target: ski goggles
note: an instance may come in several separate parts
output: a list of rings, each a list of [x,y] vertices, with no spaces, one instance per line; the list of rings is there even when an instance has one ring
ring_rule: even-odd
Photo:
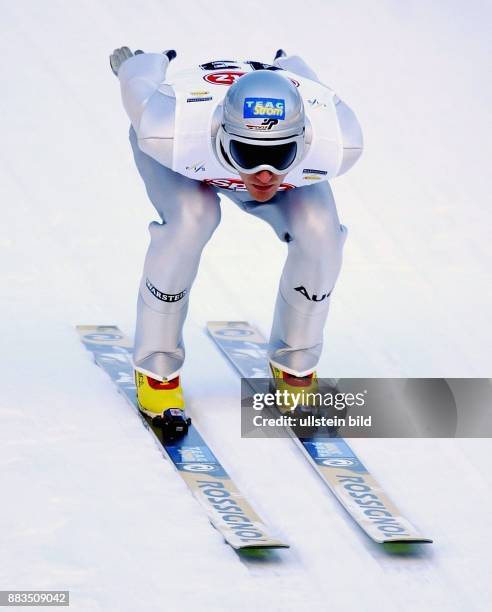
[[[217,152],[219,159],[234,170],[247,174],[253,174],[262,170],[267,170],[278,175],[287,174],[300,160],[304,153],[304,133],[302,134],[281,139],[247,138],[229,133],[221,126],[216,137]]]

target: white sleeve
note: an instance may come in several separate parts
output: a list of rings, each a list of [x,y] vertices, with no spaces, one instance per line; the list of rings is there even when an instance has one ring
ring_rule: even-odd
[[[334,98],[335,106],[343,149],[343,158],[339,169],[337,175],[343,174],[353,166],[362,154],[363,146],[363,141],[362,130],[354,112],[342,101],[336,95]]]
[[[319,83],[319,79],[315,72],[310,68],[300,56],[293,55],[291,56],[285,56],[277,58],[274,62],[274,65],[280,67],[281,69],[289,71]]]
[[[119,70],[118,77],[120,81],[121,93],[124,107],[137,134],[139,133],[140,122],[146,106],[150,98],[157,90],[160,84],[165,80],[167,68],[169,64],[169,60],[167,56],[163,54],[143,53],[134,56],[125,61]]]

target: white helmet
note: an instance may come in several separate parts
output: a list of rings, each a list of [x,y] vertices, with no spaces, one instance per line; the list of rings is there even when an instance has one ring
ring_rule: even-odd
[[[251,174],[265,169],[280,175],[288,173],[303,157],[305,144],[305,118],[303,101],[294,83],[280,71],[258,70],[240,77],[229,89],[224,99],[222,121],[216,137],[216,150],[220,161],[230,171]]]

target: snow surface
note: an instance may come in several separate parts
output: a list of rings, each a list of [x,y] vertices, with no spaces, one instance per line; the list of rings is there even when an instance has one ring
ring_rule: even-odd
[[[193,294],[186,334],[189,357],[183,374],[191,416],[260,514],[293,548],[255,558],[240,557],[222,541],[131,410],[82,348],[73,327],[78,323],[116,324],[132,332],[136,292],[148,238],[146,226],[155,217],[132,163],[118,85],[108,67],[108,53],[121,44],[150,51],[177,48],[174,70],[209,59],[252,58],[269,61],[278,46],[303,56],[357,113],[364,128],[366,151],[354,170],[333,182],[340,215],[349,230],[343,270],[334,299],[319,373],[330,376],[490,377],[491,327],[490,162],[492,158],[490,57],[491,3],[484,0],[427,2],[314,0],[267,5],[260,1],[198,2],[89,0],[69,3],[61,0],[12,2],[0,0],[1,140],[0,153],[2,318],[2,392],[0,416],[1,542],[0,589],[70,589],[71,609],[82,612],[279,610],[483,612],[491,607],[491,440],[355,440],[354,447],[405,514],[436,542],[395,551],[372,544],[351,521],[289,440],[240,440],[239,435],[239,381],[202,330],[207,319],[248,319],[267,332],[285,249],[268,227],[224,200],[222,224],[207,247]]]

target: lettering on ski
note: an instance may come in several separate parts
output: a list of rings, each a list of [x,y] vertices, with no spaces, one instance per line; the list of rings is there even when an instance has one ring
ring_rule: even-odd
[[[384,491],[343,439],[339,438],[304,438],[298,439],[313,465],[342,504],[370,537],[378,543],[394,541],[410,541],[429,542],[430,540],[421,536],[409,521],[402,517],[400,512]]]
[[[245,503],[239,504],[234,498],[223,482],[198,480],[197,479],[196,484],[203,495],[221,517],[222,519],[241,541],[254,543],[261,540],[264,536],[260,525],[245,513]]]
[[[77,326],[81,341],[92,354],[96,362],[108,375],[141,418],[143,423],[152,434],[162,454],[172,462],[185,483],[204,509],[213,525],[234,549],[257,548],[287,548],[287,544],[271,536],[268,529],[239,490],[193,424],[190,426],[188,434],[180,440],[169,442],[163,441],[158,429],[138,410],[131,357],[132,346],[128,338],[115,326]]]
[[[360,527],[377,543],[398,542],[433,542],[422,534],[405,518],[383,490],[380,485],[368,471],[349,446],[342,438],[314,436],[309,438],[300,438],[290,429],[292,438],[326,484]],[[210,335],[241,376],[245,378],[267,378],[271,376],[268,363],[268,344],[262,334],[248,323],[243,321],[235,322],[208,322],[207,328]]]

